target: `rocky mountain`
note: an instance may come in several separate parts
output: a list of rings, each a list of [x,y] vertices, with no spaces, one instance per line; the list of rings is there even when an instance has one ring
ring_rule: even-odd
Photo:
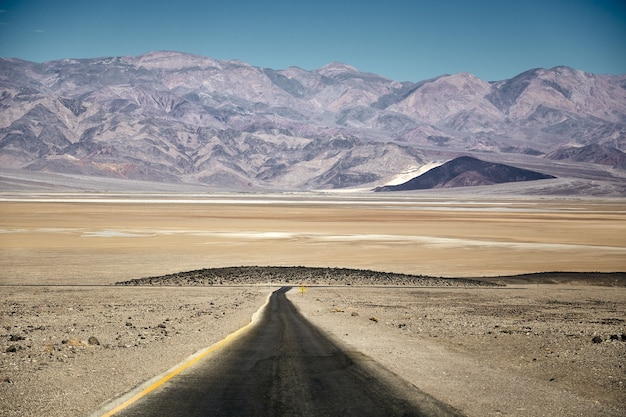
[[[610,166],[615,168],[626,169],[626,153],[614,148],[598,144],[591,144],[586,146],[574,147],[570,146],[557,149],[546,155],[546,158],[552,160],[568,160],[578,162],[583,162]]]
[[[377,186],[406,169],[415,169],[434,160],[451,159],[462,154],[492,154],[491,159],[515,159],[526,165],[550,164],[544,155],[564,146],[600,145],[626,151],[626,76],[595,75],[565,67],[529,70],[510,80],[487,82],[465,72],[418,82],[399,82],[334,62],[311,72],[295,67],[280,70],[255,67],[239,61],[224,61],[174,52],[156,52],[134,57],[120,57],[35,63],[13,59],[0,59],[0,168],[18,170],[211,186],[224,189],[270,189],[303,190]]]
[[[416,190],[436,188],[449,188],[498,184],[512,182],[533,181],[543,179],[552,179],[556,177],[529,170],[517,168],[509,165],[483,161],[469,156],[463,156],[447,162],[430,170],[402,184],[378,187],[373,191],[397,191]]]

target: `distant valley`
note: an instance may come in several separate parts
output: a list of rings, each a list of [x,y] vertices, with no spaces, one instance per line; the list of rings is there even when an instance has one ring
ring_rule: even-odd
[[[240,61],[225,61],[174,52],[155,52],[139,56],[32,63],[15,59],[0,59],[0,190],[83,189],[145,189],[253,191],[302,191],[348,189],[370,190],[388,185],[402,173],[434,174],[420,168],[469,156],[483,161],[546,174],[543,180],[530,182],[520,192],[540,194],[624,196],[626,191],[626,77],[590,74],[567,67],[529,70],[509,80],[487,82],[465,72],[416,82],[392,80],[335,62],[313,71],[292,67],[280,70],[255,67]],[[466,172],[454,187],[481,186],[481,190],[496,182]]]

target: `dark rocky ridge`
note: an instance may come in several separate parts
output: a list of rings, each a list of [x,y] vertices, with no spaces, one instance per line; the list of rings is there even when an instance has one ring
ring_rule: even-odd
[[[441,287],[497,287],[509,285],[547,284],[563,284],[617,287],[626,287],[626,272],[541,272],[515,275],[463,278],[448,278],[383,272],[368,270],[344,268],[330,268],[295,266],[240,266],[238,267],[210,268],[169,274],[161,276],[140,278],[115,283],[120,286],[191,286],[266,285],[270,283],[274,285],[351,285]]]
[[[508,165],[483,161],[472,157],[464,156],[455,159],[433,169],[402,184],[385,186],[376,188],[375,191],[400,191],[439,188],[448,188],[497,184],[510,182],[533,181],[543,179],[554,179],[554,176],[514,167]]]
[[[552,272],[543,272],[513,275],[509,276],[487,277],[475,278],[484,281],[504,285],[552,284],[590,285],[594,286],[617,287],[626,287],[626,272],[574,272],[554,271]]]
[[[457,278],[443,278],[418,275],[412,275],[342,268],[284,267],[241,266],[243,267],[212,268],[178,273],[155,277],[140,278],[116,283],[116,285],[137,286],[200,286],[266,284],[271,283],[275,285],[395,285],[433,287],[462,287],[499,286],[500,284],[471,279]]]

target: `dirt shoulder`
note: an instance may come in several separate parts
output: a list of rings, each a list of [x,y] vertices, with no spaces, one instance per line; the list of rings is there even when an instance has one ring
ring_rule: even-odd
[[[489,416],[494,415],[531,416],[548,415],[571,416],[589,415],[622,416],[626,411],[623,400],[626,396],[626,289],[557,284],[553,285],[527,285],[495,289],[477,288],[426,288],[310,287],[304,293],[292,291],[289,296],[307,318],[340,341],[371,357],[429,394],[456,407],[469,416]]]
[[[0,412],[4,416],[85,416],[106,401],[171,368],[196,352],[217,342],[249,322],[253,313],[264,303],[269,293],[269,288],[243,287],[183,288],[165,288],[12,286],[0,288]]]

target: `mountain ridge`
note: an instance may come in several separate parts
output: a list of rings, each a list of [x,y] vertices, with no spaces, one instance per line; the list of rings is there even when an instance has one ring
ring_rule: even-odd
[[[554,179],[554,176],[515,167],[508,165],[484,161],[470,156],[461,156],[431,169],[426,172],[403,183],[396,185],[390,185],[374,188],[375,192],[388,191],[398,191],[419,190],[437,188],[449,188],[498,184],[514,182],[534,181],[544,179]]]
[[[565,146],[547,154],[545,158],[552,160],[570,160],[578,162],[592,163],[610,166],[615,168],[626,169],[626,153],[620,151],[616,149],[598,144],[591,144],[584,146]]]
[[[0,58],[0,167],[15,169],[225,187],[303,190],[377,186],[411,166],[421,166],[434,160],[452,159],[460,155],[489,153],[493,159],[518,159],[524,163],[550,165],[545,155],[567,145],[585,146],[595,144],[626,151],[626,76],[594,75],[566,67],[528,70],[508,80],[487,82],[465,72],[416,82],[398,82],[336,62],[312,71],[295,67],[279,70],[256,67],[237,60],[220,60],[177,52],[160,51],[137,56],[74,60],[69,59],[40,63]]]

